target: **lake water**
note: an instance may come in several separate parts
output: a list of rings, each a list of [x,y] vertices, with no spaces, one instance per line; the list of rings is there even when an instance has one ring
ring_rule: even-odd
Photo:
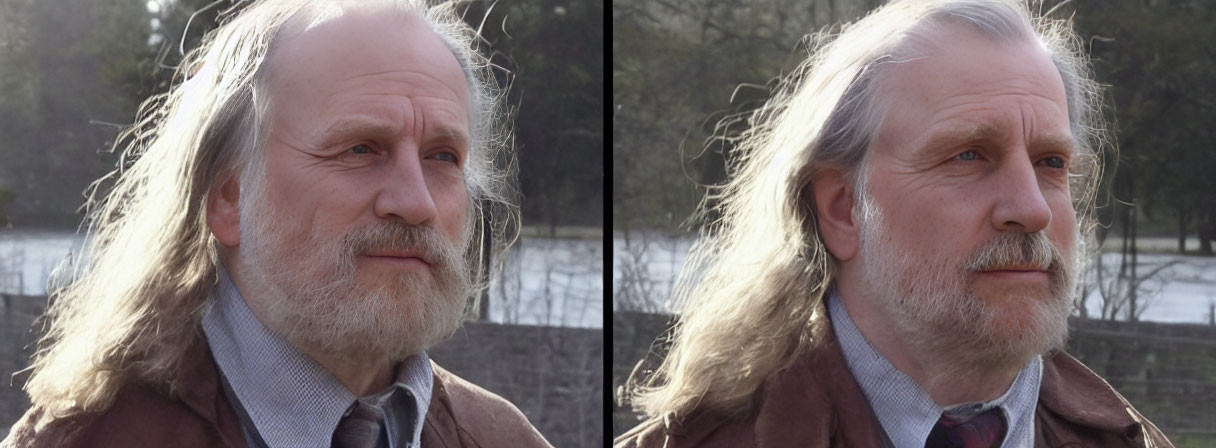
[[[613,236],[613,308],[668,312],[666,300],[693,239],[688,237],[649,233],[633,233],[628,236],[618,233]],[[1143,255],[1139,256],[1138,272],[1144,274],[1163,264],[1171,263],[1156,275],[1140,285],[1141,309],[1140,320],[1176,323],[1209,323],[1211,308],[1216,302],[1216,257],[1162,254]],[[1086,274],[1090,285],[1085,306],[1090,317],[1102,316],[1102,293],[1096,286],[1096,273],[1092,269]],[[1172,248],[1176,241],[1168,238],[1143,240],[1137,247],[1156,246]],[[1114,272],[1119,262],[1119,253],[1103,254],[1103,262],[1108,272]],[[1187,246],[1194,249],[1198,244],[1191,242]]]
[[[601,328],[603,321],[603,245],[601,239],[557,239],[522,237],[508,257],[503,274],[493,281],[489,293],[491,322],[590,328]],[[79,252],[82,239],[71,232],[21,230],[0,232],[0,293],[31,295],[45,295],[47,279],[66,254]]]

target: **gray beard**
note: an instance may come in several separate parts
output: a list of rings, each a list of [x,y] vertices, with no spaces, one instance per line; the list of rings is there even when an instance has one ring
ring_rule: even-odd
[[[879,210],[865,200],[860,218],[861,236],[859,255],[863,266],[863,290],[868,299],[884,311],[903,343],[914,352],[928,358],[920,361],[932,365],[934,377],[948,377],[975,371],[1019,368],[1035,356],[1063,346],[1067,337],[1067,321],[1076,280],[1076,264],[1067,258],[1042,234],[1004,234],[964,260],[952,260],[944,254],[908,250],[890,236]],[[975,292],[969,280],[970,274],[989,266],[1015,263],[1048,266],[1050,286],[1046,292],[1041,288],[1001,291],[1002,297],[984,297]]]
[[[264,325],[296,346],[337,357],[359,361],[384,359],[398,361],[419,353],[445,340],[461,325],[471,289],[464,258],[464,249],[448,242],[433,228],[387,223],[372,228],[352,230],[341,238],[315,234],[302,238],[292,225],[277,227],[272,224],[274,214],[271,208],[257,203],[258,207],[242,207],[240,259],[254,290]],[[374,279],[361,281],[358,277],[357,256],[374,247],[423,250],[432,264],[429,271],[388,272]],[[246,208],[258,211],[246,214]]]

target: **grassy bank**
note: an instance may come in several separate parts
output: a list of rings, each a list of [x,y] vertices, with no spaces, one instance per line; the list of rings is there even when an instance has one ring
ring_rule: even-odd
[[[557,227],[551,235],[548,226],[524,225],[521,230],[521,236],[548,238],[594,239],[603,239],[603,229],[600,227],[588,226],[565,226]]]

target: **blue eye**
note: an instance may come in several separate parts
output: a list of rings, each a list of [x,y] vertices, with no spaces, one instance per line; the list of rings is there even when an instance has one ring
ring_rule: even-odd
[[[970,161],[975,160],[979,158],[979,153],[973,150],[968,150],[956,156],[959,160]]]
[[[1059,157],[1049,157],[1049,158],[1042,160],[1048,167],[1060,169],[1065,167],[1065,160]]]
[[[454,154],[450,152],[441,152],[433,155],[432,157],[444,162],[454,163],[458,163],[458,157]]]
[[[360,155],[372,153],[372,149],[366,145],[361,144],[350,148],[349,151],[355,154],[360,154]]]

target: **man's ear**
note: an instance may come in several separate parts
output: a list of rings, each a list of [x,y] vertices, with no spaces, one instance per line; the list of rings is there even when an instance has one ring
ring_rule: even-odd
[[[240,188],[238,176],[229,173],[213,186],[207,201],[207,223],[212,233],[223,246],[230,247],[238,246],[240,241],[240,212],[239,204]]]
[[[853,209],[856,204],[852,183],[837,169],[827,169],[818,173],[812,181],[815,211],[819,232],[829,251],[839,261],[848,261],[857,255],[859,244],[859,225],[853,218]]]

